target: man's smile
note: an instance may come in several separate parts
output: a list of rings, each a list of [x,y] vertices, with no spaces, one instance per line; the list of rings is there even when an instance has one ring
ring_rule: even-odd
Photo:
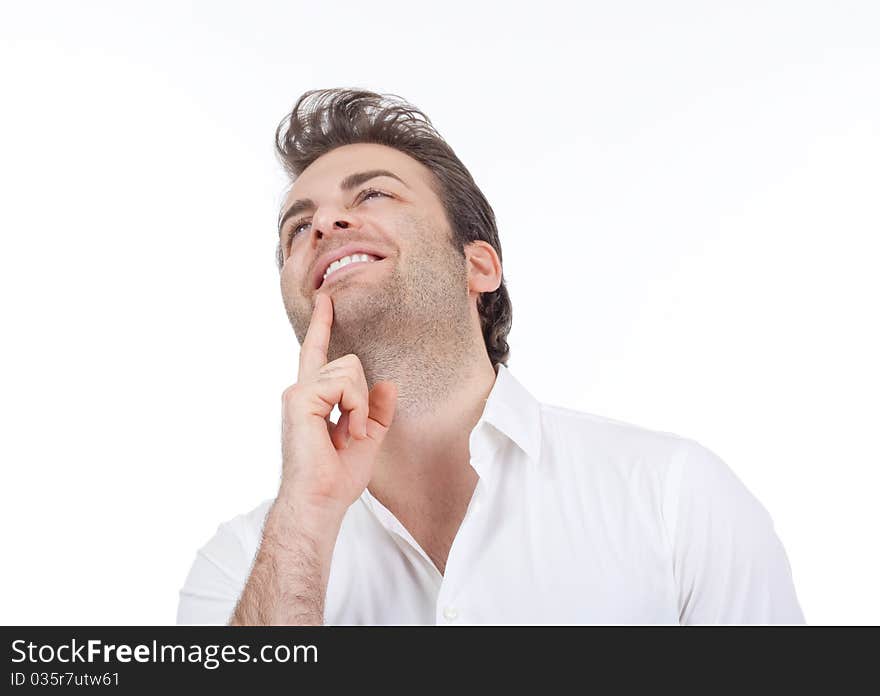
[[[368,244],[358,243],[350,243],[331,251],[327,252],[318,258],[313,266],[312,279],[314,290],[319,289],[327,280],[332,279],[345,268],[358,268],[384,259],[385,255]]]
[[[332,263],[328,268],[324,276],[323,281],[320,287],[324,287],[341,277],[359,268],[364,268],[370,264],[382,261],[377,257],[365,253],[350,255]]]

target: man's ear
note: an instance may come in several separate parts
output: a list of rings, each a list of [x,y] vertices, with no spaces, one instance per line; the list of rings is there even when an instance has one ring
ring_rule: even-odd
[[[501,283],[502,277],[502,267],[496,251],[488,242],[478,240],[466,244],[464,249],[467,265],[469,293],[477,295],[486,292],[491,292],[497,290]]]

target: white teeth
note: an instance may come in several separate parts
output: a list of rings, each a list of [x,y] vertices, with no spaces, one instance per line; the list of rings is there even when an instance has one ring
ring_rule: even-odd
[[[366,262],[379,260],[375,257],[365,253],[358,253],[343,257],[331,263],[326,270],[322,279],[326,279],[328,275],[337,269],[354,262]]]

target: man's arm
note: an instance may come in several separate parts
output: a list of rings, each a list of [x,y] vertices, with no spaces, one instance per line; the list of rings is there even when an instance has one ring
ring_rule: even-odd
[[[698,443],[687,439],[670,467],[664,506],[664,516],[672,543],[673,565],[681,624],[803,624],[804,619],[796,594],[788,559],[768,512],[718,456]]]
[[[256,556],[251,573],[228,625],[323,625],[324,603],[329,577],[331,557],[342,520],[316,512],[311,515],[297,513],[285,492],[281,492],[270,510],[263,529],[262,541]]]
[[[231,620],[232,625],[272,624],[323,625],[323,611],[333,549],[346,511],[368,485],[379,448],[386,435],[396,410],[397,390],[393,384],[379,381],[369,390],[361,361],[351,353],[328,363],[327,355],[333,316],[332,299],[319,293],[315,298],[313,314],[301,348],[298,380],[282,394],[282,480],[279,492],[264,525],[263,538],[248,579]],[[334,406],[338,406],[341,414],[337,424],[328,420]]]

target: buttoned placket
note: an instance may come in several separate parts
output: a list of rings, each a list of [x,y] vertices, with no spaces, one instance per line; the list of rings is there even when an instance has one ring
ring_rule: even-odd
[[[438,625],[450,625],[467,620],[467,615],[461,604],[461,591],[467,579],[470,566],[466,561],[475,551],[471,540],[477,530],[491,485],[490,471],[497,449],[489,440],[491,436],[486,430],[486,423],[481,419],[472,431],[470,441],[470,463],[478,475],[478,480],[464,516],[449,551],[444,574],[441,574],[421,546],[392,512],[366,490],[365,495],[369,507],[387,531],[395,535],[417,553],[437,582],[438,592],[435,607],[435,620]]]
[[[465,594],[467,582],[474,565],[471,559],[479,550],[475,545],[478,538],[487,498],[491,492],[493,468],[497,447],[491,440],[492,428],[482,418],[472,431],[469,442],[470,463],[478,475],[478,480],[464,517],[450,549],[443,579],[440,586],[435,609],[436,624],[441,625],[451,625],[464,623],[471,620]]]

